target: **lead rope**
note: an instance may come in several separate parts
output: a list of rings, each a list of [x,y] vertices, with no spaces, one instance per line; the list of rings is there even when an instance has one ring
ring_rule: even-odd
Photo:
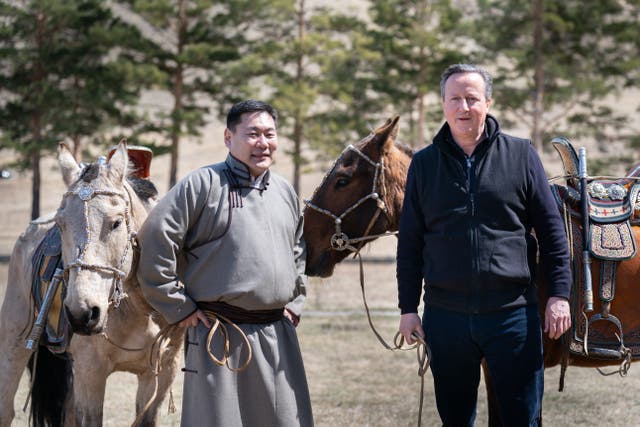
[[[249,364],[252,358],[252,349],[248,338],[242,329],[226,317],[209,310],[203,310],[203,311],[209,320],[213,321],[213,324],[207,336],[207,352],[212,361],[217,365],[220,366],[226,365],[228,369],[234,372],[241,372],[245,370]],[[229,365],[231,355],[230,352],[230,335],[226,324],[227,324],[234,328],[240,335],[247,348],[248,354],[245,360],[238,368],[234,368]],[[224,351],[221,357],[219,358],[214,355],[211,350],[211,343],[218,329],[224,340]]]
[[[569,341],[567,338],[566,333],[561,336],[561,347],[562,351],[561,362],[561,367],[558,391],[560,392],[564,391],[565,377],[568,365]],[[567,208],[567,203],[563,201],[563,217],[570,256],[570,260],[574,260],[573,239],[573,231],[570,213]]]
[[[412,332],[412,336],[417,343],[407,348],[403,348],[404,342],[404,338],[401,333],[397,330],[394,340],[394,346],[388,344],[374,326],[370,313],[369,307],[367,303],[364,281],[364,271],[362,258],[359,250],[356,250],[353,246],[349,245],[346,247],[354,251],[354,256],[358,256],[359,266],[359,274],[361,290],[365,309],[369,325],[375,336],[385,349],[392,351],[407,351],[416,349],[418,364],[418,374],[421,383],[420,392],[418,420],[418,427],[421,426],[424,397],[424,376],[430,366],[431,356],[431,351],[425,340],[416,333]]]
[[[157,396],[158,388],[158,378],[161,368],[162,350],[166,341],[169,340],[174,331],[179,328],[178,324],[172,324],[164,327],[157,333],[151,345],[149,359],[150,367],[154,375],[154,389],[152,395],[149,399],[132,424],[131,427],[135,427],[140,426],[143,419]],[[168,410],[169,414],[175,413],[176,408],[171,387],[169,389],[169,397]],[[128,350],[131,351],[139,351],[137,350]],[[117,347],[122,348],[122,347],[116,345]],[[109,341],[110,342],[115,345],[113,342]]]

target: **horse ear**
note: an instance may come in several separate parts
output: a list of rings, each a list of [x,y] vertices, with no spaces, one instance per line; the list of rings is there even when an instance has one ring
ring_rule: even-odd
[[[399,132],[399,120],[400,116],[396,116],[388,119],[376,132],[381,138],[378,139],[379,149],[383,152],[388,150],[394,144]]]
[[[127,174],[128,162],[127,142],[126,139],[122,139],[115,150],[108,163],[109,167],[109,174],[117,181],[115,182],[123,181]]]
[[[58,145],[58,162],[62,173],[63,179],[66,185],[69,186],[78,179],[82,169],[78,164],[68,146],[65,143],[61,142]]]

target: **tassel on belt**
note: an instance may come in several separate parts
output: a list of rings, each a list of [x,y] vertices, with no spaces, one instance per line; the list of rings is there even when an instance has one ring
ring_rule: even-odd
[[[231,370],[235,372],[240,372],[246,369],[252,358],[252,348],[245,333],[237,324],[247,323],[260,324],[272,323],[283,319],[284,308],[269,310],[247,310],[228,304],[221,302],[197,302],[198,308],[202,310],[209,320],[213,323],[207,335],[207,352],[209,356],[216,365],[221,366],[225,365]],[[235,329],[239,333],[247,347],[248,353],[247,357],[243,363],[237,368],[231,367],[229,363],[230,356],[230,339],[229,326]],[[224,347],[222,356],[218,357],[211,352],[211,343],[216,333],[221,334],[224,343]]]

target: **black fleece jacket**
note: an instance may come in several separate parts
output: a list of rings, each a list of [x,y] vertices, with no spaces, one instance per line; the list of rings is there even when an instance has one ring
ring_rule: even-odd
[[[486,120],[485,138],[475,149],[471,156],[467,156],[453,140],[449,126],[445,123],[431,144],[415,154],[410,167],[400,225],[397,258],[397,274],[400,308],[402,313],[417,312],[423,281],[425,286],[424,300],[426,305],[468,313],[481,313],[536,303],[536,255],[539,242],[548,295],[569,298],[571,277],[568,248],[562,220],[551,193],[541,161],[529,141],[504,134],[495,118],[489,115]]]

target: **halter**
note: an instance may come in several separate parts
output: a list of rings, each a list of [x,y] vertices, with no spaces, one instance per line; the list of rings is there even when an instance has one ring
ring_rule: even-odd
[[[109,190],[96,190],[90,183],[83,183],[71,191],[66,192],[63,196],[63,198],[74,196],[78,197],[83,201],[86,238],[86,242],[82,248],[77,259],[64,267],[65,278],[72,268],[76,268],[78,272],[81,270],[101,271],[110,273],[113,277],[113,292],[111,298],[115,308],[119,307],[121,301],[124,296],[123,285],[123,281],[126,275],[122,268],[129,251],[135,244],[136,232],[132,230],[130,213],[131,197],[127,190],[126,193]],[[117,268],[112,266],[95,264],[89,264],[84,261],[87,248],[92,242],[92,238],[89,223],[89,207],[88,202],[95,197],[100,195],[121,197],[125,203],[125,220],[128,236],[127,243],[119,264]]]
[[[314,193],[312,199],[304,201],[306,206],[332,218],[335,224],[335,233],[330,237],[331,248],[338,251],[348,250],[352,252],[358,252],[362,246],[356,248],[354,244],[362,243],[363,244],[379,237],[397,234],[396,232],[386,232],[375,235],[369,235],[370,232],[378,218],[380,213],[384,213],[389,221],[388,209],[384,200],[384,196],[386,191],[384,169],[384,160],[382,157],[378,163],[374,161],[359,149],[352,145],[348,145],[340,155],[329,171],[324,177],[318,189],[322,187],[341,159],[349,151],[353,151],[374,167],[374,173],[371,192],[365,196],[361,198],[339,215],[318,206],[311,201],[315,199],[316,194],[318,190]],[[356,238],[349,238],[341,229],[341,225],[344,218],[369,199],[375,200],[377,208],[368,224],[362,237]],[[378,191],[378,182],[380,190]]]

